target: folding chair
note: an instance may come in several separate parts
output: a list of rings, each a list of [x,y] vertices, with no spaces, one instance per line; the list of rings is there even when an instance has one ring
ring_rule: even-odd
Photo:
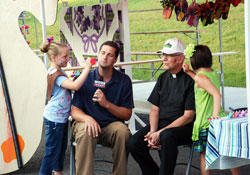
[[[70,127],[70,135],[71,133],[70,142],[70,175],[74,175],[76,174],[75,167],[75,148],[77,145],[73,136],[72,129],[70,125],[69,129]],[[112,174],[112,170],[111,170],[100,168],[96,167],[98,168],[93,169],[96,171],[100,171],[104,172],[108,174]],[[95,159],[94,162],[103,162],[111,164],[113,164],[113,162],[108,160],[100,159]],[[102,145],[97,143],[96,148],[102,148]],[[72,119],[68,119],[71,121],[72,123]]]
[[[190,171],[191,167],[195,168],[195,169],[199,170],[201,169],[197,167],[193,165],[192,166],[192,161],[194,149],[194,145],[192,142],[191,144],[183,145],[178,146],[178,150],[186,147],[189,147],[190,149],[188,162],[186,163],[176,163],[177,167],[179,165],[185,165],[187,166],[185,175],[190,175]]]
[[[75,169],[75,148],[76,144],[74,140],[74,138],[72,132],[69,133],[71,134],[70,141],[70,175],[74,175],[76,174]],[[71,131],[71,126],[70,129]]]

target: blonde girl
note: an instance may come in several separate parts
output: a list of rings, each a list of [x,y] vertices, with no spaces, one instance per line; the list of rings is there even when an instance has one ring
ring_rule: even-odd
[[[67,146],[67,142],[68,120],[71,110],[71,90],[78,90],[82,85],[85,81],[88,74],[91,68],[90,58],[87,59],[85,66],[85,68],[80,76],[74,81],[68,78],[66,74],[61,68],[66,67],[69,60],[69,48],[65,45],[58,42],[53,41],[53,38],[49,38],[40,48],[42,52],[47,54],[51,62],[51,67],[49,68],[47,77],[48,81],[48,103],[45,108],[43,114],[45,127],[45,137],[46,143],[45,148],[45,152],[40,169],[40,175],[51,175],[53,171],[55,175],[62,174],[63,170],[63,166],[65,154]]]

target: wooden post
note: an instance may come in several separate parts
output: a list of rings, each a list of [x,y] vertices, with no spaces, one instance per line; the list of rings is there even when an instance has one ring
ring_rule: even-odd
[[[131,61],[131,57],[130,40],[129,24],[128,13],[128,0],[122,0],[120,4],[120,6],[119,10],[121,10],[122,14],[122,24],[120,30],[125,34],[123,34],[121,39],[124,43],[124,60],[125,62],[129,62]],[[129,75],[132,80],[132,67],[130,66],[126,66],[125,70],[127,75]]]

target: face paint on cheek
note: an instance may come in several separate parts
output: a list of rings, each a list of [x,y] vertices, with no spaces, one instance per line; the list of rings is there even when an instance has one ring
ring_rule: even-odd
[[[64,64],[63,63],[63,60],[60,60],[60,65]]]

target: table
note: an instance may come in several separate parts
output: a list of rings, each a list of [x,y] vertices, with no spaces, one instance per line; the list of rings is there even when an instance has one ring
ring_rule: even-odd
[[[206,149],[206,157],[205,155],[206,163],[206,169],[226,169],[238,167],[243,165],[250,164],[250,153],[248,125],[248,116],[244,117],[228,119],[227,117],[220,119],[211,121],[209,129],[207,146]]]

